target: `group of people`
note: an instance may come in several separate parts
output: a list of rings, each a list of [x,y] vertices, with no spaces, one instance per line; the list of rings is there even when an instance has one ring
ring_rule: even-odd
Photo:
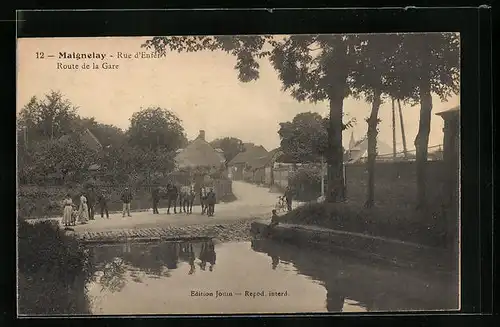
[[[197,193],[194,185],[186,186],[179,186],[169,182],[165,188],[155,187],[152,191],[152,206],[153,214],[159,214],[158,206],[161,199],[164,198],[168,200],[167,205],[167,214],[170,214],[171,207],[173,206],[174,214],[183,212],[191,215],[193,206]],[[206,214],[211,217],[214,216],[215,206],[217,201],[215,192],[213,188],[209,188],[202,186],[198,191],[202,211],[202,215]],[[177,212],[177,204],[179,208]]]
[[[93,187],[89,187],[80,194],[78,206],[74,203],[70,194],[67,194],[63,202],[63,223],[65,227],[74,226],[78,223],[83,224],[87,224],[89,220],[95,220],[95,208],[97,204],[99,206],[101,218],[105,216],[109,220],[109,212],[108,208],[109,196],[105,189],[98,192],[94,191]],[[121,197],[123,204],[123,218],[127,213],[130,217],[130,205],[132,198],[132,192],[126,187]]]
[[[63,223],[65,227],[74,226],[78,223],[85,224],[90,220],[94,220],[95,212],[97,205],[100,210],[101,217],[106,216],[109,220],[109,213],[108,209],[109,197],[108,193],[104,189],[99,192],[95,192],[94,187],[87,187],[80,195],[79,200],[79,204],[74,203],[71,195],[68,193],[63,201]],[[185,213],[192,213],[192,208],[196,193],[193,185],[189,186],[180,187],[170,182],[166,188],[166,192],[162,192],[161,188],[155,187],[152,191],[153,214],[159,214],[158,207],[161,198],[165,196],[168,200],[168,206],[167,213],[170,214],[170,207],[174,206],[174,213],[177,213],[177,202],[179,205],[179,214],[183,208]],[[216,194],[213,187],[209,188],[202,186],[198,192],[202,211],[202,215],[206,214],[210,217],[214,216],[216,200]],[[120,199],[122,203],[122,217],[126,216],[131,217],[131,203],[133,199],[133,194],[129,188],[125,187]]]

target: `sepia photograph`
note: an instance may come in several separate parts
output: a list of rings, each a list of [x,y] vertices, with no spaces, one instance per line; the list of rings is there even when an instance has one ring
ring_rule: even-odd
[[[114,37],[18,37],[17,42],[17,316],[195,315],[457,311],[461,308],[460,287],[460,33],[430,33],[154,36]]]

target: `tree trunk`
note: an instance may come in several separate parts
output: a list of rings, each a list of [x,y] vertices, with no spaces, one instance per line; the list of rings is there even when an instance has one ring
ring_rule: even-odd
[[[426,189],[427,179],[426,172],[428,152],[428,146],[430,130],[432,103],[430,79],[430,70],[428,57],[430,54],[425,44],[425,51],[422,57],[422,65],[420,75],[420,111],[419,128],[417,136],[415,140],[416,154],[417,184],[417,209],[423,209],[426,205]]]
[[[374,98],[372,103],[372,107],[371,114],[368,120],[368,157],[367,164],[368,176],[367,199],[365,205],[365,207],[369,208],[374,206],[375,186],[375,167],[377,152],[377,136],[378,114],[381,103],[381,95],[380,91],[375,91]]]
[[[328,166],[327,171],[327,187],[326,202],[333,203],[345,201],[345,195],[343,169],[342,131],[343,101],[344,98],[342,92],[334,92],[335,94],[330,96],[329,104],[330,106],[330,113],[328,137],[328,151],[326,158]],[[341,84],[339,90],[343,90],[344,88]]]
[[[400,122],[402,139],[403,144],[404,158],[407,159],[407,150],[406,137],[404,127],[403,115],[402,112],[400,100],[398,98],[397,103],[398,105]]]
[[[396,136],[396,131],[395,112],[395,101],[393,97],[392,99],[392,132],[393,158],[394,162],[396,159]]]

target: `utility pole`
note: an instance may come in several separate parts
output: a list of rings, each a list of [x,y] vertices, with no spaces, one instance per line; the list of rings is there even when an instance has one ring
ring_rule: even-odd
[[[404,128],[404,124],[401,106],[400,100],[398,98],[397,102],[398,104],[400,121],[402,138],[404,158],[407,159],[407,149],[405,133]]]
[[[392,99],[392,123],[393,145],[393,160],[397,159],[396,158],[396,139],[395,114],[395,101],[393,97]]]
[[[321,156],[321,196],[324,197],[325,193],[325,167],[324,158],[325,157]]]

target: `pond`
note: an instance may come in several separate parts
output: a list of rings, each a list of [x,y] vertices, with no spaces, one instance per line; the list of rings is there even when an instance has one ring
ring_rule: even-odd
[[[448,274],[428,273],[365,262],[311,249],[304,249],[267,240],[215,244],[210,240],[192,242],[133,243],[91,246],[94,262],[98,268],[95,280],[88,285],[88,295],[91,300],[93,315],[131,314],[222,314],[342,312],[439,310],[458,309],[458,289]]]

